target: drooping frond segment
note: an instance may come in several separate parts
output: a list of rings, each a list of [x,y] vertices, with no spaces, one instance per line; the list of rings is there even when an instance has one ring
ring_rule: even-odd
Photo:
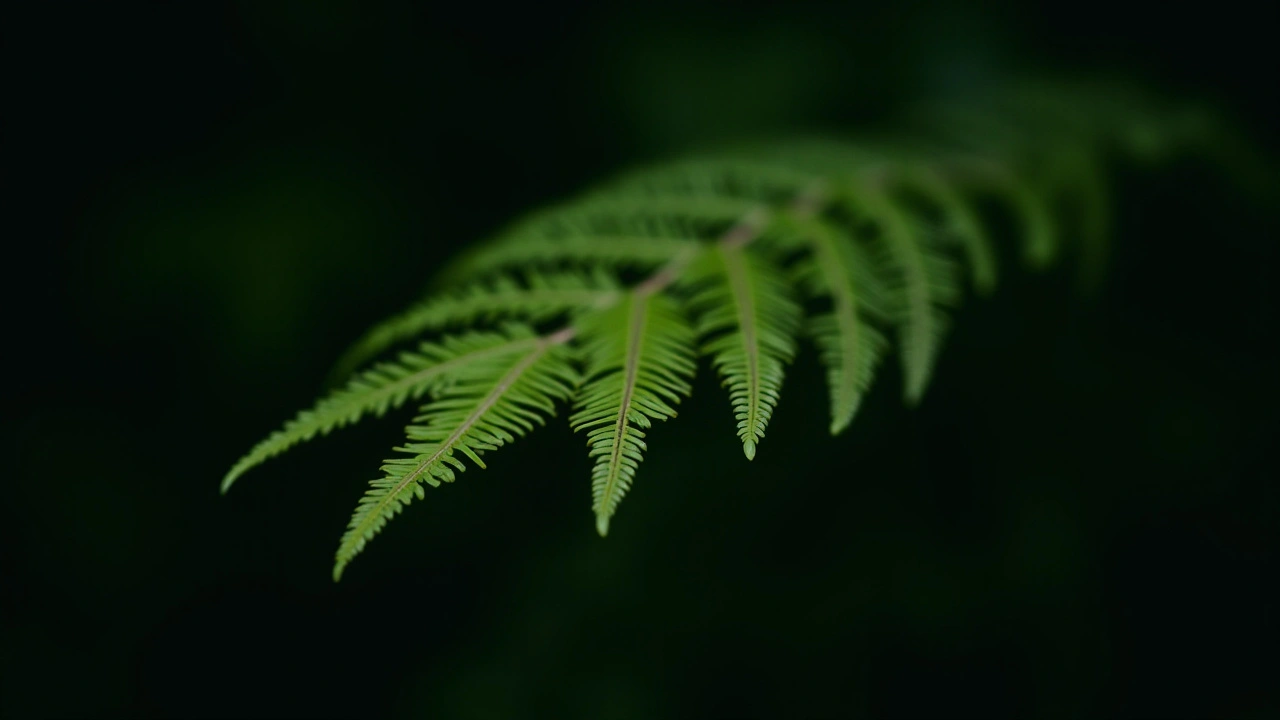
[[[1039,189],[1028,184],[1024,178],[1011,171],[1008,167],[998,163],[984,161],[976,162],[969,170],[973,175],[970,184],[973,188],[987,192],[999,199],[1013,215],[1023,247],[1023,259],[1030,267],[1040,269],[1049,265],[1059,256],[1061,237],[1048,197]]]
[[[827,369],[831,403],[831,434],[839,434],[850,424],[873,377],[877,365],[888,346],[886,339],[866,318],[868,314],[882,317],[886,314],[884,293],[870,256],[844,227],[818,218],[795,218],[793,222],[795,231],[808,249],[796,265],[796,277],[810,298],[825,298],[830,304],[830,310],[808,318],[807,330],[820,351],[820,359]]]
[[[568,399],[579,381],[565,344],[574,334],[570,329],[539,338],[528,328],[510,331],[523,336],[526,343],[509,351],[474,359],[454,374],[452,383],[422,409],[421,415],[406,429],[408,443],[396,449],[406,455],[387,460],[382,468],[383,478],[374,481],[360,501],[337,550],[333,577],[338,580],[346,566],[387,523],[415,498],[424,499],[423,482],[437,487],[441,481],[450,482],[466,467],[459,456],[465,456],[481,468],[486,467],[479,456],[526,434],[555,412],[555,402]]]
[[[551,273],[527,272],[522,282],[507,274],[488,281],[477,282],[458,291],[429,299],[377,325],[347,351],[334,373],[342,376],[395,344],[430,332],[463,325],[513,318],[534,322],[544,322],[580,310],[606,306],[616,301],[619,291],[616,281],[604,270],[597,268],[594,272],[564,271]]]
[[[673,406],[690,393],[690,381],[695,370],[693,330],[671,299],[656,293],[635,290],[614,308],[585,317],[579,326],[589,380],[580,391],[571,421],[574,431],[586,431],[590,455],[595,461],[592,476],[593,507],[600,536],[607,535],[611,516],[630,487],[646,446],[643,439],[653,420],[665,420],[677,414]]]
[[[793,359],[801,312],[784,277],[775,267],[749,253],[743,245],[733,242],[720,242],[690,269],[691,282],[696,288],[689,305],[698,318],[698,331],[703,340],[702,352],[708,355],[729,391],[746,457],[752,460],[778,399],[786,365]]]
[[[236,480],[248,470],[302,442],[357,421],[367,414],[379,416],[411,399],[415,400],[451,382],[473,365],[500,360],[533,348],[538,341],[517,325],[495,332],[476,331],[445,339],[438,343],[422,343],[415,352],[402,352],[397,361],[382,363],[353,377],[344,388],[335,391],[308,410],[303,411],[256,446],[227,473],[221,485],[225,493]]]
[[[930,110],[937,132],[992,159],[1003,174],[993,179],[1023,219],[1031,261],[1044,265],[1059,248],[1078,244],[1083,279],[1090,284],[1096,281],[1108,256],[1109,194],[1103,161],[1117,153],[1145,158],[1162,155],[1170,149],[1196,147],[1214,135],[1212,121],[1202,108],[1171,108],[1136,88],[1093,83],[1056,83],[1023,82],[968,95],[965,100],[935,104]],[[1053,213],[1066,209],[1065,218]]]
[[[995,287],[997,276],[996,252],[991,238],[974,207],[950,178],[933,166],[924,162],[912,162],[893,177],[897,185],[916,192],[935,205],[939,212],[943,239],[955,242],[962,250],[969,270],[972,287],[980,295],[989,294]],[[1035,241],[1035,253],[1044,254],[1048,249],[1040,247],[1048,242],[1043,236],[1046,230],[1033,223],[1029,230],[1042,236]]]
[[[941,250],[927,227],[915,221],[886,193],[874,187],[864,187],[848,197],[853,210],[875,223],[877,231],[876,246],[886,266],[886,293],[893,320],[898,327],[898,343],[904,377],[904,398],[909,405],[918,403],[928,384],[949,320],[944,308],[954,305],[960,297],[957,266]]]

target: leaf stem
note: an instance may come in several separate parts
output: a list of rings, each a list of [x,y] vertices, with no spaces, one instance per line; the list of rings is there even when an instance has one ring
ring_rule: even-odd
[[[639,299],[658,293],[677,281],[691,262],[707,248],[694,245],[683,248],[663,266],[630,290]],[[761,205],[753,208],[732,225],[717,241],[719,246],[726,249],[734,249],[744,247],[758,238],[768,226],[772,218],[772,212],[767,206]],[[810,217],[820,212],[826,201],[826,184],[818,179],[796,195],[789,206],[789,212],[800,218]],[[622,299],[620,293],[610,301],[604,301],[596,308],[602,310],[611,307]],[[564,328],[552,334],[557,335],[570,328]],[[543,336],[548,339],[553,335]]]

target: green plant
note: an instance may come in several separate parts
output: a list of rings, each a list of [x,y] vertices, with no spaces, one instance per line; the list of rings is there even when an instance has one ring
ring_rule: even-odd
[[[572,405],[571,423],[588,441],[597,529],[602,536],[635,478],[651,423],[675,416],[675,406],[689,394],[699,355],[705,355],[726,386],[746,458],[757,453],[801,337],[815,344],[828,374],[832,435],[848,428],[884,354],[897,347],[908,404],[921,400],[964,285],[984,294],[996,286],[998,257],[982,199],[995,200],[1015,223],[1027,264],[1043,268],[1073,250],[1093,278],[1105,259],[1107,212],[1104,160],[1117,151],[1141,158],[1154,158],[1200,132],[1199,116],[1162,114],[1125,92],[1045,90],[1032,86],[972,103],[935,105],[925,113],[938,128],[910,141],[859,143],[827,140],[783,143],[658,166],[630,174],[570,202],[534,214],[460,258],[441,274],[438,293],[376,327],[347,354],[340,366],[353,368],[403,342],[429,334],[441,337],[363,371],[252,449],[225,477],[224,492],[247,470],[300,442],[409,402],[427,399],[401,447],[361,499],[337,550],[334,579],[375,534],[428,485],[453,481],[468,460],[483,468],[483,456],[542,424],[562,404]]]

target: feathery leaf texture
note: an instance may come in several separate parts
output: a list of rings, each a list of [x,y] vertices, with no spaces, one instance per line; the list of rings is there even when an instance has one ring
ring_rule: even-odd
[[[888,286],[894,322],[898,327],[900,353],[904,378],[904,400],[913,405],[919,402],[929,381],[949,320],[943,308],[957,303],[960,291],[956,264],[938,249],[936,238],[930,236],[930,228],[912,220],[888,194],[878,189],[867,188],[851,201],[854,212],[860,212],[877,224],[878,230],[876,241],[878,252],[892,270]]]
[[[691,391],[690,380],[694,374],[693,331],[673,300],[653,292],[635,291],[613,309],[589,318],[579,325],[589,379],[579,393],[574,414],[569,418],[574,431],[586,431],[590,456],[596,460],[592,473],[593,508],[600,536],[607,535],[612,515],[631,485],[646,447],[644,437],[653,420],[665,420],[675,416],[674,406]]]
[[[564,343],[572,336],[567,330],[548,337],[537,337],[531,329],[515,326],[507,331],[517,341],[505,347],[507,351],[474,358],[454,375],[453,383],[422,409],[419,417],[405,430],[409,442],[395,450],[406,454],[386,461],[382,468],[385,477],[374,481],[361,499],[337,550],[334,572],[335,581],[364,545],[414,498],[423,499],[422,482],[438,487],[441,481],[452,482],[465,467],[459,455],[467,457],[479,467],[486,467],[480,456],[522,436],[545,422],[545,417],[554,414],[556,402],[568,399],[579,380]]]
[[[607,306],[616,301],[619,288],[613,276],[597,267],[593,272],[565,271],[550,273],[528,271],[522,281],[510,275],[501,275],[491,280],[474,283],[457,291],[425,301],[377,325],[343,355],[334,374],[346,375],[371,358],[400,342],[419,336],[428,331],[516,318],[535,323],[543,322],[584,309]]]
[[[878,285],[877,269],[865,249],[842,227],[819,218],[795,220],[796,231],[809,247],[809,251],[797,265],[796,278],[809,297],[829,299],[831,311],[812,315],[806,329],[819,350],[820,360],[827,368],[831,402],[831,435],[839,434],[851,423],[873,378],[877,364],[889,346],[886,339],[867,317],[885,317],[885,290]]]
[[[416,400],[455,381],[466,368],[524,351],[537,341],[519,328],[507,328],[505,332],[471,332],[445,339],[438,343],[422,343],[416,351],[402,353],[397,361],[381,363],[356,375],[346,386],[318,402],[312,409],[303,411],[256,446],[233,467],[223,480],[222,489],[225,493],[237,479],[250,469],[300,443],[358,421],[368,413],[380,417],[390,409],[399,407],[411,399]]]
[[[979,295],[986,295],[994,290],[997,278],[996,253],[993,242],[984,228],[976,210],[967,202],[960,191],[940,172],[926,164],[914,163],[906,168],[900,177],[900,184],[919,193],[938,207],[942,217],[939,229],[945,239],[951,240],[960,246],[970,269],[970,284]]]
[[[688,304],[698,319],[698,331],[703,340],[702,352],[708,356],[728,389],[745,455],[752,460],[780,395],[786,364],[792,360],[796,349],[795,337],[800,328],[801,309],[781,271],[751,254],[741,244],[721,242],[690,270],[691,282],[696,289]]]
[[[366,369],[253,448],[223,479],[225,491],[247,470],[301,442],[414,400],[424,402],[404,444],[360,500],[337,550],[334,579],[389,521],[429,486],[453,480],[467,459],[484,468],[480,457],[543,424],[561,402],[571,406],[570,426],[586,435],[597,532],[605,536],[620,502],[635,481],[652,423],[676,416],[675,406],[688,395],[702,353],[727,387],[745,457],[754,458],[780,397],[785,371],[803,334],[816,346],[829,385],[831,434],[849,428],[883,358],[895,351],[901,362],[906,403],[919,403],[929,385],[950,320],[965,288],[989,294],[997,283],[996,243],[983,200],[1009,214],[1026,265],[1040,269],[1066,256],[1080,259],[1086,281],[1095,282],[1107,253],[1109,209],[1103,161],[1119,153],[1145,161],[1166,157],[1213,129],[1197,115],[1163,113],[1132,93],[1070,88],[1052,92],[1017,87],[1008,93],[925,109],[929,134],[908,140],[796,140],[652,166],[626,174],[577,198],[532,213],[446,266],[426,300],[372,329],[344,358],[347,370],[412,339],[419,347]]]

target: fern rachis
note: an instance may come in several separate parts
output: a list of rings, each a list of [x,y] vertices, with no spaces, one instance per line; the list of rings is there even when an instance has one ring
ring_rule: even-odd
[[[970,286],[985,294],[996,282],[995,252],[975,196],[993,196],[1014,212],[1028,263],[1037,268],[1058,258],[1071,240],[1088,261],[1101,259],[1106,202],[1093,182],[1101,159],[1091,153],[1131,137],[1120,113],[1088,126],[1092,136],[1084,143],[1075,124],[1066,131],[1079,154],[1046,154],[1050,173],[1026,171],[1026,143],[983,142],[1001,134],[976,132],[958,147],[935,155],[841,142],[792,143],[639,171],[572,201],[534,214],[449,266],[430,299],[374,329],[346,357],[353,365],[424,334],[440,336],[395,361],[377,364],[260,443],[226,475],[224,491],[247,470],[307,439],[415,400],[426,399],[396,458],[387,461],[358,504],[337,552],[334,578],[409,501],[426,497],[422,485],[452,481],[465,467],[462,455],[483,469],[482,456],[535,429],[563,403],[573,407],[569,423],[587,439],[597,531],[605,536],[621,501],[633,485],[653,421],[673,419],[676,405],[690,393],[699,353],[706,355],[728,392],[745,456],[753,460],[781,393],[784,373],[802,335],[812,339],[827,370],[833,436],[850,427],[881,359],[896,346],[902,361],[905,400],[918,403],[930,381],[952,310],[961,298],[961,269],[968,267]],[[1053,200],[1063,192],[1075,193],[1083,208],[1080,238],[1059,231]],[[1043,120],[1041,145],[1054,144],[1053,117]],[[628,288],[624,273],[650,273]],[[937,212],[923,213],[911,193]],[[1159,133],[1145,132],[1144,151]]]
[[[257,446],[231,469],[222,482],[224,492],[247,470],[303,441],[357,421],[366,414],[383,415],[387,410],[398,407],[409,399],[418,399],[429,390],[446,385],[457,372],[468,366],[533,346],[537,340],[527,337],[514,337],[494,332],[475,332],[448,338],[441,344],[423,343],[417,352],[402,354],[399,362],[381,364],[356,376],[344,389],[335,392],[308,411],[304,411]]]

